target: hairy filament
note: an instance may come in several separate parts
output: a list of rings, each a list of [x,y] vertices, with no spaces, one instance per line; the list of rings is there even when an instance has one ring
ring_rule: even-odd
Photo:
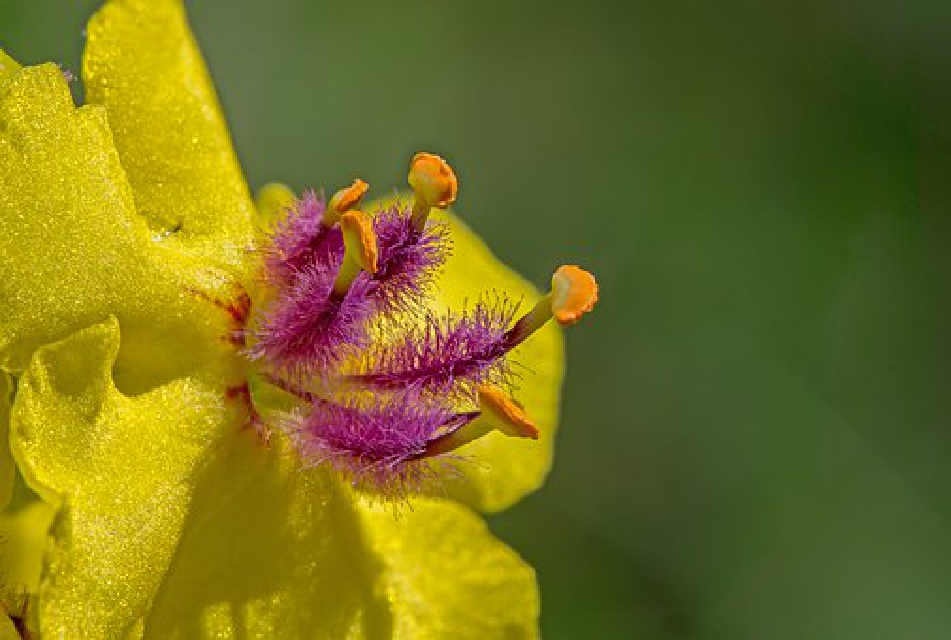
[[[378,239],[380,252],[378,269],[373,278],[373,286],[370,294],[381,312],[389,314],[411,311],[422,307],[439,271],[451,252],[448,228],[445,224],[429,224],[421,232],[412,225],[410,208],[398,203],[376,213],[373,224]]]
[[[435,392],[466,391],[476,384],[490,381],[505,384],[512,376],[505,357],[508,349],[505,337],[518,306],[503,300],[493,304],[483,300],[457,316],[452,314],[441,316],[427,314],[420,324],[406,327],[396,342],[373,349],[363,363],[363,371],[344,377],[349,383],[382,389],[412,388]]]
[[[356,279],[342,298],[332,297],[333,273],[325,269],[310,267],[299,271],[296,281],[284,297],[277,299],[263,315],[263,322],[254,331],[255,341],[249,350],[251,356],[265,361],[271,369],[284,373],[314,373],[325,370],[332,364],[346,358],[354,348],[365,346],[368,340],[367,322],[374,312],[372,304],[366,296],[370,285],[368,274],[362,273]]]
[[[376,489],[391,491],[414,485],[423,480],[427,473],[427,461],[421,459],[430,440],[444,432],[447,424],[456,429],[461,422],[448,407],[411,394],[401,394],[390,398],[376,398],[367,405],[348,400],[342,404],[319,402],[311,404],[305,412],[290,419],[285,423],[285,429],[297,446],[313,464],[329,463],[349,476],[355,484],[367,484]]]
[[[293,281],[298,273],[318,265],[324,265],[328,268],[340,259],[343,251],[343,241],[340,231],[323,223],[327,210],[324,200],[318,197],[314,191],[308,190],[288,211],[286,216],[270,233],[270,240],[264,259],[264,276],[266,280],[279,283]]]

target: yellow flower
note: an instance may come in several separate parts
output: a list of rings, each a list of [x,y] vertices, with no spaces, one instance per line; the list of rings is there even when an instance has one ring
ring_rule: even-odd
[[[44,638],[518,638],[535,636],[539,604],[533,570],[490,534],[475,511],[503,510],[539,486],[549,468],[562,372],[562,343],[558,328],[537,321],[567,296],[557,287],[521,326],[514,358],[528,369],[518,397],[537,427],[539,440],[516,440],[485,428],[460,434],[448,447],[461,455],[452,472],[439,477],[440,495],[414,495],[398,512],[332,465],[307,463],[283,430],[266,442],[248,423],[250,401],[265,421],[285,406],[288,396],[273,388],[254,388],[247,351],[222,338],[235,332],[221,306],[256,281],[258,227],[289,204],[287,190],[273,186],[262,190],[255,207],[240,171],[212,86],[178,0],[111,0],[90,21],[82,73],[88,105],[75,108],[63,73],[53,64],[22,68],[0,51],[0,425],[11,446],[0,450],[0,527],[9,548],[0,550],[3,579],[22,593],[0,599],[11,620]],[[497,262],[477,237],[448,212],[431,216],[447,224],[455,249],[436,285],[432,310],[457,308],[488,285],[530,300],[540,297],[531,286]],[[527,420],[503,398],[490,395],[501,414]],[[0,615],[0,638],[15,637],[12,625]],[[417,197],[413,223],[426,223]],[[245,386],[246,403],[229,392]]]

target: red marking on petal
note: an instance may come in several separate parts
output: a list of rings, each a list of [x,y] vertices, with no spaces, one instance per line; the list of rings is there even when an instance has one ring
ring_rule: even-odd
[[[230,401],[240,402],[244,407],[248,415],[248,419],[241,427],[242,431],[253,429],[256,435],[265,446],[269,445],[272,434],[272,430],[265,422],[253,403],[253,398],[248,383],[243,383],[225,388],[225,398]]]
[[[229,300],[224,300],[212,296],[205,292],[195,288],[187,287],[186,291],[197,298],[210,303],[216,308],[227,314],[230,331],[221,337],[223,341],[234,346],[242,348],[247,344],[246,326],[250,317],[252,302],[249,295],[240,283],[234,283],[235,297]]]

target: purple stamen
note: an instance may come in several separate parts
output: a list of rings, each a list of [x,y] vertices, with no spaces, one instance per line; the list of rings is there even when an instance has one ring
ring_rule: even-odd
[[[447,232],[444,225],[433,225],[421,233],[411,227],[408,209],[395,206],[380,213],[374,222],[380,254],[379,267],[375,274],[361,273],[349,287],[345,295],[336,294],[332,289],[343,258],[343,243],[339,229],[329,229],[321,223],[325,204],[308,191],[273,233],[271,247],[265,258],[266,281],[281,285],[282,295],[273,300],[253,334],[256,339],[249,352],[254,358],[263,358],[273,370],[285,373],[313,373],[322,371],[350,355],[354,349],[367,346],[369,326],[376,315],[406,311],[421,306],[436,269],[445,259],[448,252]]]
[[[407,326],[396,343],[378,346],[364,360],[362,373],[348,375],[346,379],[352,383],[383,389],[396,389],[406,387],[441,393],[470,390],[474,385],[487,382],[506,384],[512,375],[505,359],[507,351],[506,333],[517,311],[517,305],[501,300],[493,305],[485,300],[459,315],[438,316],[428,313],[420,325]]]
[[[388,399],[376,399],[368,407],[355,403],[337,404],[329,402],[315,402],[304,415],[285,424],[291,437],[308,460],[315,464],[327,463],[350,476],[355,484],[368,484],[377,489],[396,492],[418,485],[429,473],[428,461],[422,459],[429,442],[449,429],[457,429],[463,424],[450,409],[414,394],[402,394]]]
[[[411,211],[409,207],[396,204],[376,214],[373,225],[377,238],[379,250],[378,272],[373,277],[374,286],[371,293],[381,312],[389,314],[408,311],[418,308],[433,284],[439,268],[445,263],[450,251],[448,228],[445,224],[430,224],[420,233],[411,224]]]
[[[264,275],[267,280],[279,283],[293,281],[298,273],[318,264],[328,265],[339,259],[343,249],[343,241],[339,230],[322,224],[327,204],[310,189],[288,210],[284,220],[277,224],[270,234],[270,243],[264,259]]]
[[[366,346],[368,338],[368,320],[373,313],[373,306],[366,296],[370,286],[369,276],[362,272],[352,284],[343,299],[332,296],[333,271],[319,264],[296,271],[295,281],[284,296],[274,301],[264,316],[261,325],[254,331],[255,341],[249,351],[252,357],[262,359],[274,370],[284,373],[304,374],[320,372],[349,355],[353,348]]]
[[[361,216],[359,244],[345,244],[341,229],[327,219],[326,203],[311,190],[286,210],[286,217],[272,229],[264,254],[262,280],[266,293],[254,308],[259,310],[240,335],[247,338],[247,354],[260,362],[258,377],[297,397],[300,407],[282,425],[305,460],[314,465],[330,464],[358,484],[368,485],[394,497],[415,488],[433,474],[434,465],[453,461],[453,451],[483,433],[482,427],[457,433],[481,414],[471,410],[478,385],[511,386],[514,375],[506,358],[513,345],[512,328],[518,306],[502,298],[484,299],[461,313],[440,315],[427,310],[427,299],[450,252],[449,228],[443,223],[414,224],[411,207],[398,203],[378,211],[372,221],[372,234]],[[358,182],[353,186],[361,196],[367,185]],[[341,211],[343,225],[352,219]]]

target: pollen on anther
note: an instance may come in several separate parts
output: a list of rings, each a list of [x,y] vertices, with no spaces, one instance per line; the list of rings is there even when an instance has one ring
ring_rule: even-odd
[[[346,212],[357,207],[369,188],[369,184],[358,178],[350,186],[342,189],[335,193],[328,203],[328,208],[341,215]]]
[[[367,216],[358,211],[349,211],[342,216],[340,223],[345,237],[355,239],[359,241],[348,245],[348,250],[352,245],[355,249],[359,249],[360,255],[355,257],[362,268],[372,274],[378,271],[378,250],[376,236],[371,222]]]
[[[565,265],[558,268],[552,278],[552,298],[551,311],[558,323],[565,326],[577,323],[581,317],[592,310],[598,300],[598,285],[593,275],[575,265]]]
[[[499,424],[498,427],[509,436],[537,439],[539,435],[538,428],[521,406],[499,389],[489,385],[480,385],[478,389],[478,395],[480,407],[484,413],[492,415]]]
[[[451,167],[444,159],[437,155],[419,151],[412,160],[409,176],[409,182],[414,191],[424,195],[427,202],[431,207],[446,208],[455,201],[458,189],[458,181]]]

